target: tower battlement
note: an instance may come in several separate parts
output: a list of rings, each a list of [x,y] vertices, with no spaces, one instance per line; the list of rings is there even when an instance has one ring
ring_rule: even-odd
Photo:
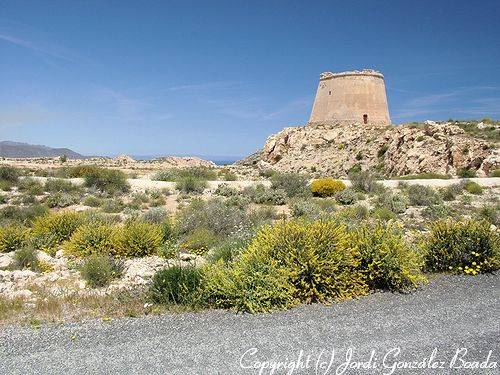
[[[391,123],[388,109],[384,78],[383,74],[377,71],[369,69],[365,69],[360,71],[348,71],[335,73],[331,72],[325,72],[321,73],[317,92],[309,123],[327,122],[352,123],[387,125]]]

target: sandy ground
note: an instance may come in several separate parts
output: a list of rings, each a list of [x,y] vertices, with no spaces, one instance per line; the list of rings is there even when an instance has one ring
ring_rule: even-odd
[[[386,187],[393,188],[397,187],[400,182],[404,182],[410,184],[410,185],[417,184],[434,187],[445,187],[462,181],[464,179],[417,179],[413,180],[408,180],[404,181],[400,180],[384,180],[378,181]],[[132,190],[137,191],[142,191],[148,189],[158,189],[167,188],[171,190],[175,189],[175,182],[156,181],[142,178],[143,179],[127,179],[131,186]],[[253,185],[262,184],[266,186],[270,186],[271,182],[266,180],[262,181],[242,180],[238,181],[208,181],[208,188],[212,190],[216,189],[218,185],[225,183],[231,186],[242,188]],[[470,178],[469,180],[473,181],[484,187],[495,187],[500,186],[500,177],[488,178]],[[79,178],[68,179],[75,184],[79,185],[83,184],[83,179]],[[47,177],[33,177],[41,181],[47,180]],[[351,184],[349,180],[342,180],[348,187]]]

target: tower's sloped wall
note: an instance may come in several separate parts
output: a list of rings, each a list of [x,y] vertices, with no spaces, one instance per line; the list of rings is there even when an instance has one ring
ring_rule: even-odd
[[[364,123],[386,125],[391,123],[388,109],[384,78],[381,73],[370,70],[338,73],[325,72],[321,74],[317,92],[309,123],[326,122],[332,121],[343,123]]]

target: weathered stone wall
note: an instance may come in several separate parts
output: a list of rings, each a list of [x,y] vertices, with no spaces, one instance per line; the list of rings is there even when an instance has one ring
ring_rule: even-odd
[[[370,70],[336,73],[327,72],[321,74],[316,96],[309,122],[314,123],[332,121],[346,123],[354,123],[363,124],[365,114],[368,124],[387,125],[391,123],[388,109],[384,78],[381,73]]]

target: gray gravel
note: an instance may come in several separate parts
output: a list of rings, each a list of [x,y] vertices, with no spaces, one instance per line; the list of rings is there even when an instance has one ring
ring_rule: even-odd
[[[476,277],[445,276],[437,278],[422,290],[409,294],[377,293],[358,300],[328,306],[320,305],[302,306],[285,312],[257,315],[239,315],[223,311],[214,311],[123,319],[107,322],[94,320],[83,323],[43,326],[38,330],[13,326],[0,330],[0,374],[255,374],[273,374],[269,369],[240,367],[265,365],[265,361],[296,362],[302,350],[301,368],[287,373],[296,374],[367,374],[390,373],[394,364],[428,360],[436,347],[436,354],[431,363],[444,369],[430,369],[427,361],[424,369],[395,369],[394,374],[499,373],[500,349],[500,275],[484,275]],[[486,369],[449,368],[457,348],[467,348],[467,354],[458,356],[467,361],[485,361],[491,349],[490,366],[497,362],[496,368]],[[351,363],[369,361],[372,349],[375,356],[367,369],[351,369],[341,372],[350,348],[353,352]],[[335,354],[331,368],[315,369],[322,361],[330,362],[332,350]],[[274,374],[283,374],[290,370],[278,369]],[[462,366],[464,362],[458,360],[454,366]],[[402,351],[396,356],[397,347]]]

